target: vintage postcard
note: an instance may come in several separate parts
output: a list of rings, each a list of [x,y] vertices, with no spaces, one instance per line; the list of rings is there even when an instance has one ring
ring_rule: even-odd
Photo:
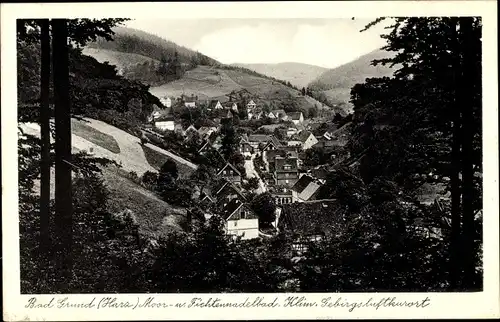
[[[499,281],[497,5],[495,1],[423,1],[311,2],[277,2],[1,4],[3,315],[5,321],[298,319],[371,318],[499,318]]]

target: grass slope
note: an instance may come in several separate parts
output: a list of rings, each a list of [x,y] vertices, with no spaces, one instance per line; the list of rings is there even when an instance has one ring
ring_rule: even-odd
[[[83,138],[112,152],[117,154],[121,151],[119,146],[116,140],[110,135],[99,131],[93,128],[74,119],[71,119],[71,125],[72,133]]]
[[[286,63],[268,64],[233,64],[233,65],[250,69],[264,75],[287,81],[300,88],[305,87],[328,69],[323,67],[301,63],[285,62]]]

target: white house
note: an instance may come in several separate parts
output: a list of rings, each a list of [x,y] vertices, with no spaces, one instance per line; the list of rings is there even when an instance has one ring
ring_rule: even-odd
[[[158,118],[154,121],[155,127],[161,130],[167,130],[174,131],[175,127],[175,122],[173,117],[169,116],[163,116],[159,118]]]
[[[304,120],[303,113],[301,112],[292,112],[288,114],[289,118],[293,123],[297,125],[298,124],[302,123]]]
[[[301,131],[297,136],[297,139],[302,142],[301,143],[302,149],[305,150],[309,149],[317,143],[318,143],[318,140],[311,132],[307,131],[303,130],[305,131]]]
[[[252,100],[250,100],[247,104],[247,110],[250,110],[248,111],[255,109],[256,107],[256,105],[254,101]]]
[[[224,104],[225,109],[231,110],[235,112],[238,112],[238,107],[236,102],[228,102]]]
[[[195,108],[196,106],[196,102],[194,101],[190,102],[184,102],[185,107],[191,108]]]
[[[245,204],[236,198],[223,206],[222,216],[225,221],[225,228],[226,234],[237,237],[241,237],[242,240],[254,239],[259,237],[259,225],[258,218],[254,212]]]
[[[221,101],[215,100],[211,100],[209,103],[209,107],[207,107],[211,110],[212,109],[219,110],[223,109],[223,107],[221,103],[219,102]]]

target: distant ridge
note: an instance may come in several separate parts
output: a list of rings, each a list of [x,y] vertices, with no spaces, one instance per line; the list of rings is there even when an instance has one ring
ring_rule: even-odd
[[[292,62],[282,62],[284,63],[268,64],[263,63],[255,64],[248,64],[236,63],[231,65],[235,66],[244,67],[262,74],[289,82],[293,85],[300,88],[305,87],[312,81],[329,69],[322,67],[308,64]]]

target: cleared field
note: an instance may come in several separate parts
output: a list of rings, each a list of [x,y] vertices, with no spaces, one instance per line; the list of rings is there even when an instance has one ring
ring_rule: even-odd
[[[99,131],[94,128],[72,118],[71,122],[72,130],[72,134],[85,138],[85,139],[110,151],[117,154],[121,152],[120,148],[116,140],[112,136]]]

